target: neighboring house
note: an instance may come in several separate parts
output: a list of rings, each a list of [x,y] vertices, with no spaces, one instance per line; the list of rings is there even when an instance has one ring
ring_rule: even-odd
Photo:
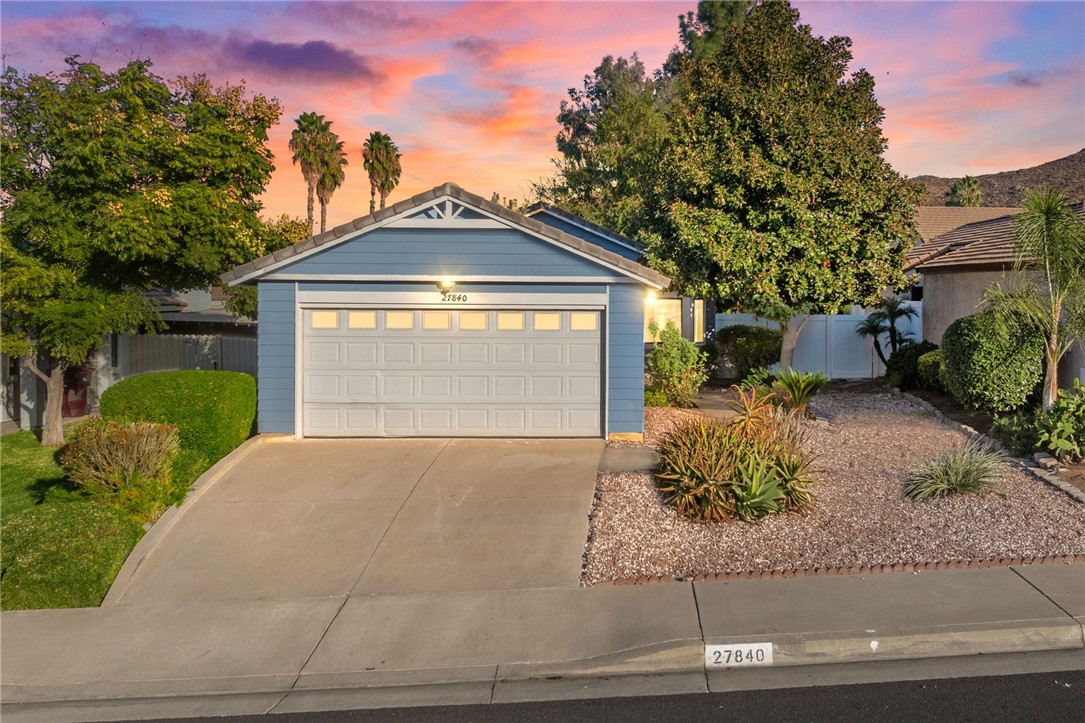
[[[710,339],[714,331],[716,310],[714,302],[682,296],[673,292],[666,291],[649,296],[646,300],[646,309],[644,329],[644,343],[651,344],[654,340],[648,326],[654,322],[661,327],[671,320],[680,328],[684,337],[699,344],[704,342],[707,335]],[[645,249],[637,242],[554,206],[537,203],[525,209],[525,215],[543,222],[559,230],[587,241],[638,263],[645,263]]]
[[[259,302],[258,430],[306,437],[395,436],[570,437],[639,438],[643,433],[643,332],[646,293],[667,289],[671,280],[621,254],[491,202],[449,183],[227,272],[222,280],[230,285],[256,284]]]
[[[953,321],[976,312],[984,291],[994,283],[1006,284],[1013,269],[1014,259],[1013,236],[1014,216],[1022,209],[1010,209],[1012,214],[963,225],[928,242],[914,247],[909,253],[908,269],[922,273],[925,288],[922,309],[923,338],[940,345],[945,331]],[[1085,379],[1085,354],[1080,341],[1064,358],[1060,371],[1060,379],[1066,387],[1075,376]],[[1085,211],[1080,203],[1074,209],[1085,219]]]

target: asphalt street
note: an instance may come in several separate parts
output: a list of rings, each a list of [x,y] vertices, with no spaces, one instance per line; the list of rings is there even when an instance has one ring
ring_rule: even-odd
[[[274,715],[275,723],[419,723],[437,721],[452,723],[603,723],[634,720],[649,723],[716,720],[815,721],[875,721],[900,722],[937,721],[1078,722],[1085,719],[1085,670],[1009,675],[698,694],[525,703],[364,710]],[[253,723],[270,720],[265,716],[214,718],[221,723]]]

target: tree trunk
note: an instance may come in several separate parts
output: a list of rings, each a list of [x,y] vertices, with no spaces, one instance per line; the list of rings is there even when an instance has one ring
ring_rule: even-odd
[[[314,220],[314,208],[315,186],[311,182],[308,186],[307,205],[307,212],[308,228],[310,232],[310,237],[312,234]]]
[[[64,379],[67,363],[54,360],[53,367],[46,380],[46,400],[41,442],[43,446],[58,447],[64,444],[64,436],[62,410],[64,391]]]
[[[385,206],[386,198],[388,194],[381,190],[380,197],[380,209],[384,210]]]
[[[377,188],[376,184],[371,182],[371,191],[370,210],[370,214],[374,214],[376,210],[376,202]]]
[[[1053,339],[1049,339],[1046,352],[1047,362],[1042,391],[1042,409],[1046,412],[1057,402],[1059,389],[1058,382],[1058,367],[1060,359],[1057,346],[1058,341],[1057,336]]]
[[[321,200],[320,207],[321,211],[320,220],[320,232],[324,233],[326,229],[326,204]]]
[[[783,370],[791,369],[793,364],[793,360],[798,338],[803,328],[810,317],[809,314],[800,314],[793,317],[781,325],[783,332],[780,365]]]

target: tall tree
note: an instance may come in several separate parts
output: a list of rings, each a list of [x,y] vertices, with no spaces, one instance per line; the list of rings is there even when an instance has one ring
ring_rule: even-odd
[[[985,291],[983,303],[1005,321],[1022,323],[1044,337],[1046,366],[1042,398],[1045,411],[1058,400],[1058,364],[1073,343],[1085,339],[1085,209],[1072,207],[1062,193],[1048,187],[1027,191],[1023,211],[1014,220],[1015,265],[1018,272],[1016,283],[1004,289],[999,283]]]
[[[278,103],[258,95],[247,98],[243,86],[216,88],[203,76],[179,79],[171,85],[151,73],[149,60],[132,61],[112,74],[72,57],[62,74],[29,75],[7,67],[0,82],[0,206],[3,216],[0,277],[0,349],[24,360],[28,368],[47,384],[43,444],[62,444],[61,402],[65,369],[85,361],[105,334],[131,332],[156,324],[157,313],[145,303],[143,292],[154,287],[186,289],[210,286],[222,271],[265,252],[259,200],[274,167],[266,135],[281,113]]]
[[[982,191],[977,178],[967,175],[953,183],[947,194],[946,206],[967,207],[979,207],[982,203]]]
[[[677,80],[680,91],[669,110],[670,136],[661,161],[661,183],[649,205],[658,207],[651,230],[641,235],[648,245],[650,262],[690,294],[715,298],[723,308],[748,311],[785,322],[783,364],[787,366],[806,313],[835,313],[852,304],[874,305],[886,288],[904,289],[903,260],[919,189],[896,173],[883,158],[886,142],[880,127],[884,114],[874,95],[874,79],[865,69],[848,74],[851,41],[846,37],[820,38],[800,22],[799,13],[784,1],[754,6],[743,22],[720,35],[718,50],[709,58],[690,57],[682,62]]]
[[[338,139],[338,135],[331,131],[330,126],[321,148],[320,173],[316,186],[316,192],[320,205],[321,212],[320,219],[320,230],[322,234],[326,229],[326,210],[333,194],[342,184],[345,178],[345,172],[344,168],[347,164],[346,154],[344,150],[344,142]]]
[[[692,57],[709,58],[716,54],[722,44],[722,37],[730,28],[741,25],[760,0],[700,0],[696,12],[691,11],[679,16],[679,37],[680,45],[673,50],[664,65],[664,73],[670,76],[677,75],[683,58]]]
[[[648,76],[642,63],[634,53],[630,59],[606,57],[592,74],[584,76],[582,89],[569,88],[569,100],[562,101],[557,119],[562,126],[556,138],[559,157],[554,159],[557,176],[536,185],[533,190],[541,199],[626,235],[634,235],[642,226],[645,203],[658,176],[660,155],[668,131],[664,113],[667,83]]]
[[[263,254],[268,254],[307,239],[312,235],[312,226],[307,224],[307,219],[283,214],[276,219],[263,222],[264,228]],[[257,286],[234,286],[226,289],[226,309],[235,314],[254,320],[258,319],[257,296]]]
[[[390,136],[380,131],[373,131],[363,145],[363,167],[369,175],[371,190],[370,213],[377,211],[376,199],[379,193],[381,210],[385,207],[386,199],[398,184],[402,173],[400,152]]]
[[[312,235],[316,188],[322,174],[323,162],[326,151],[327,136],[330,132],[330,123],[321,115],[311,112],[304,112],[296,120],[296,128],[292,132],[288,147],[292,155],[293,164],[299,165],[307,186],[307,217]]]

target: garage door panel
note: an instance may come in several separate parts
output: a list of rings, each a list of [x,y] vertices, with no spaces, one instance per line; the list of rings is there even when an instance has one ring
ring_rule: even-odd
[[[601,432],[601,322],[599,312],[418,310],[370,311],[339,310],[340,327],[306,331],[303,379],[303,433],[308,436],[599,436]],[[573,312],[581,315],[574,325]]]
[[[387,364],[409,364],[414,363],[415,355],[415,344],[412,342],[385,342],[379,346],[383,353],[383,361]]]

